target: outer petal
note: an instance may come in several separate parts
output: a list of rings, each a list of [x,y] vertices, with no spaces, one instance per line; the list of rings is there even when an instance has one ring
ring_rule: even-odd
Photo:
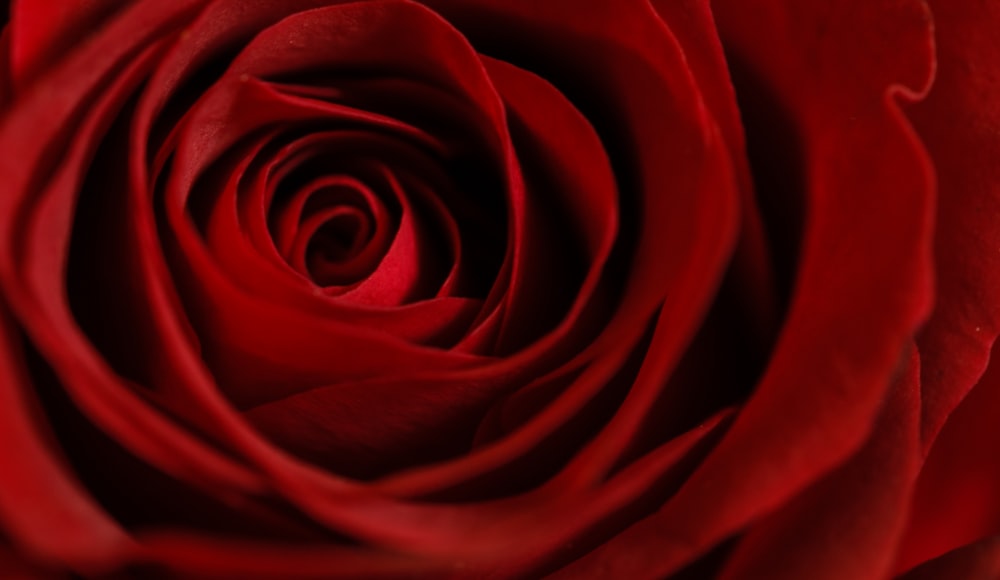
[[[904,570],[970,542],[1000,533],[1000,465],[996,458],[996,451],[1000,445],[1000,433],[997,428],[997,419],[1000,415],[1000,365],[996,362],[1000,349],[995,347],[993,353],[994,360],[980,381],[948,420],[931,449],[917,483],[909,529],[900,553],[896,569]]]
[[[74,172],[89,154],[89,145],[83,137],[101,133],[110,107],[114,108],[115,99],[133,79],[150,53],[135,55],[135,46],[129,42],[119,42],[111,48],[91,45],[76,55],[92,66],[65,66],[51,81],[62,90],[41,91],[22,101],[0,127],[0,149],[6,151],[0,164],[0,179],[6,187],[0,197],[0,276],[3,288],[3,308],[23,324],[26,318],[36,321],[42,316],[15,287],[14,281],[23,282],[25,277],[18,273],[23,246],[12,241],[20,224],[15,221],[23,204],[39,199],[25,194],[34,172],[45,171],[46,156],[39,151],[46,149],[45,130],[35,132],[45,125],[61,137],[61,130],[75,129],[80,140],[68,144],[69,152],[58,159],[63,163],[53,180],[53,188],[67,188],[72,184]],[[20,505],[16,513],[29,519],[34,532],[21,529],[22,522],[4,521],[6,529],[14,541],[34,546],[32,550],[46,558],[57,559],[76,569],[92,569],[96,562],[114,560],[115,544],[123,543],[122,534],[89,500],[61,463],[52,461],[52,449],[34,454],[26,450],[39,444],[30,440],[41,426],[33,411],[15,412],[19,405],[15,389],[30,388],[29,378],[18,367],[20,358],[16,347],[3,345],[4,358],[0,367],[12,374],[0,381],[12,399],[4,408],[22,419],[34,421],[28,427],[19,427],[12,421],[4,421],[13,432],[4,442],[22,439],[25,443],[13,447],[38,456],[32,470],[5,470],[0,482],[0,495],[12,501],[22,502],[26,493],[40,493],[49,497],[49,506],[43,502],[29,510]],[[87,87],[100,83],[104,67],[112,67],[129,56],[133,57],[133,66],[124,66],[115,82],[103,85],[109,94],[90,103],[89,116],[80,121],[72,95],[88,92]],[[72,325],[59,327],[50,334],[61,338],[62,355],[80,345],[66,339],[76,333]],[[144,416],[131,439],[147,439],[153,423]],[[94,367],[77,364],[67,374],[86,381]],[[135,24],[135,12],[117,30],[131,26],[139,36],[146,28]],[[189,5],[178,4],[178,12],[166,11],[166,23],[174,22]],[[41,517],[42,510],[67,511],[63,516]],[[44,257],[58,259],[59,249],[48,246]],[[44,350],[36,336],[31,336],[35,349]],[[21,339],[13,329],[7,340]],[[59,204],[63,211],[70,211],[72,204]],[[104,388],[114,381],[102,383],[90,383]],[[132,394],[123,389],[123,396]],[[155,23],[148,28],[157,30]]]
[[[912,521],[896,567],[903,570],[984,536],[1000,533],[1000,507],[995,490],[1000,486],[1000,470],[996,466],[996,417],[1000,410],[1000,370],[995,345],[990,366],[990,350],[1000,329],[1000,167],[995,161],[1000,154],[1000,77],[995,66],[1000,55],[1000,40],[994,32],[1000,24],[1000,6],[990,2],[958,2],[932,1],[939,46],[939,77],[927,101],[913,108],[914,119],[934,158],[939,176],[940,202],[936,247],[940,289],[935,313],[917,340],[924,360],[922,380],[924,450],[929,454],[914,497]],[[925,569],[936,570],[937,563]],[[958,561],[949,556],[945,562]]]
[[[751,4],[722,0],[715,5],[724,41],[762,87],[780,99],[781,109],[790,113],[805,156],[807,217],[796,286],[789,317],[765,377],[723,441],[687,483],[659,512],[635,525],[566,571],[566,577],[661,577],[696,557],[758,516],[786,502],[794,494],[853,454],[867,438],[906,344],[930,309],[931,176],[929,160],[898,107],[897,97],[919,98],[930,84],[932,55],[929,14],[920,2],[812,2],[774,1]]]
[[[919,567],[902,576],[900,580],[933,580],[948,579],[977,580],[992,580],[1000,576],[1000,537],[991,537],[954,550]]]
[[[10,69],[10,29],[6,25],[6,18],[3,23],[0,23],[0,112],[6,110],[12,97],[12,93]]]
[[[857,455],[772,515],[755,525],[738,546],[721,577],[725,580],[763,578],[774,580],[807,578],[836,580],[848,578],[855,580],[884,578],[891,568],[894,551],[906,524],[907,507],[916,473],[920,465],[919,417],[919,362],[915,350],[906,372],[900,377],[881,414],[871,438]]]
[[[11,73],[16,84],[24,83],[46,69],[69,49],[83,41],[103,24],[110,15],[127,3],[120,0],[60,0],[49,2],[40,2],[33,0],[12,0],[10,8],[12,44],[11,59]]]
[[[131,548],[131,541],[115,522],[111,521],[70,473],[51,445],[46,426],[32,419],[38,416],[33,408],[22,351],[4,310],[0,309],[0,451],[0,524],[19,548],[39,562],[66,565],[78,570],[94,571],[114,560]]]
[[[1000,162],[1000,69],[997,64],[1000,60],[1000,6],[996,2],[935,0],[930,2],[934,13],[939,59],[938,78],[928,99],[913,108],[912,117],[934,160],[939,180],[939,204],[935,251],[939,295],[933,316],[917,341],[923,358],[922,395],[924,403],[923,434],[925,449],[929,448],[944,422],[985,369],[991,345],[1000,331]]]
[[[746,142],[735,93],[709,0],[656,0],[652,3],[676,36],[684,51],[686,60],[702,94],[707,107],[712,112],[730,152],[740,192],[740,207],[742,211],[739,241],[724,292],[731,292],[745,312],[747,321],[754,326],[748,333],[765,350],[774,337],[779,320],[779,297],[770,245],[774,240],[768,239],[760,209],[755,195],[746,147]]]

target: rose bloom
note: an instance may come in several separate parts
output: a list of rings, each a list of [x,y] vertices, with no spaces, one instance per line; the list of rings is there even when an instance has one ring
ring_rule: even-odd
[[[1000,6],[985,0],[356,0],[15,0],[7,6],[0,44],[0,578],[542,578],[907,579],[1000,577],[1000,363],[989,364],[1000,316]]]

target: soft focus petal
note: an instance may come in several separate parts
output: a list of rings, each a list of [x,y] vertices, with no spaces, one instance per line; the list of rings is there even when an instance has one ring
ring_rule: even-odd
[[[35,396],[31,393],[24,353],[5,312],[0,309],[0,409],[3,415],[0,422],[0,526],[20,550],[44,565],[65,566],[92,573],[112,568],[134,547],[126,533],[104,513],[71,473],[52,444],[47,425],[39,422]]]
[[[993,536],[958,548],[928,562],[901,576],[899,580],[948,580],[952,579],[971,580],[994,580],[1000,576],[1000,537]]]
[[[923,438],[926,451],[946,420],[986,367],[991,346],[1000,331],[1000,162],[1000,34],[1000,6],[997,2],[932,0],[938,51],[938,77],[928,98],[908,111],[936,166],[939,194],[935,244],[937,297],[934,314],[917,339],[922,358]]]
[[[1000,432],[996,427],[1000,413],[1000,344],[993,348],[992,362],[981,379],[950,417],[933,444],[920,475],[912,505],[912,514],[907,534],[899,553],[898,569],[903,570],[980,538],[1000,534],[1000,463],[996,459],[996,451],[1000,445]]]
[[[915,348],[910,361],[898,378],[864,447],[845,464],[839,467],[772,514],[757,522],[739,542],[720,577],[724,580],[766,578],[770,580],[821,579],[881,580],[891,571],[894,551],[906,526],[908,504],[916,473],[920,466],[919,405],[919,363]]]
[[[15,86],[22,86],[48,69],[64,57],[64,52],[85,41],[128,3],[120,0],[62,0],[50,2],[40,2],[33,0],[10,0],[11,74]]]
[[[788,320],[763,380],[719,446],[679,492],[656,515],[646,518],[566,571],[581,577],[609,574],[624,577],[654,577],[673,571],[761,514],[779,506],[806,485],[856,452],[868,435],[907,341],[930,309],[931,176],[928,158],[896,104],[899,97],[917,98],[930,84],[932,53],[928,13],[920,2],[895,2],[891,4],[770,2],[765,6],[723,1],[714,5],[725,45],[789,113],[805,154],[807,218],[795,291]],[[889,30],[895,42],[884,42]],[[867,152],[880,150],[877,160]]]

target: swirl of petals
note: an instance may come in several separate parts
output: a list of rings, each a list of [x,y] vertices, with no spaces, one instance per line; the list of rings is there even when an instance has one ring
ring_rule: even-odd
[[[522,3],[428,7],[394,0],[315,7],[316,2],[265,2],[250,14],[224,0],[208,4],[140,2],[116,17],[81,51],[42,75],[0,129],[0,148],[19,147],[17,166],[0,156],[15,193],[1,202],[0,279],[11,313],[83,415],[136,456],[174,479],[271,514],[264,498],[274,497],[315,522],[372,545],[268,550],[239,539],[200,550],[207,538],[167,529],[128,536],[87,500],[87,493],[43,454],[25,480],[76,506],[83,525],[111,531],[89,540],[90,554],[61,550],[50,520],[18,528],[37,553],[62,556],[91,571],[118,551],[192,571],[236,574],[259,567],[282,575],[292,553],[302,575],[322,575],[331,562],[344,563],[343,574],[391,575],[399,570],[509,576],[545,569],[582,553],[571,542],[614,523],[617,514],[658,504],[728,426],[733,410],[723,409],[694,428],[651,446],[640,444],[639,431],[658,420],[648,414],[708,309],[735,243],[739,219],[738,184],[729,148],[686,63],[683,47],[647,3],[601,3],[585,15],[553,4],[525,24]],[[419,258],[420,250],[404,240],[417,203],[451,242],[457,273],[479,269],[465,241],[464,214],[447,194],[447,176],[425,174],[404,160],[428,129],[379,119],[372,154],[350,163],[352,173],[315,174],[282,200],[282,165],[317,150],[276,124],[352,115],[350,131],[332,122],[318,149],[339,154],[365,123],[336,92],[287,91],[285,77],[338,69],[343,64],[403,71],[453,95],[475,114],[478,149],[488,155],[507,218],[502,257],[481,296],[446,269],[439,288],[415,291],[426,299],[381,308],[378,291],[360,303],[324,289],[306,260],[315,232],[335,218],[355,223],[360,253],[372,248],[362,271]],[[72,219],[89,162],[119,122],[127,125],[129,178],[117,184],[126,221],[107,235],[121,269],[137,274],[119,307],[131,324],[148,330],[129,347],[145,356],[124,366],[112,343],[93,344],[76,320],[65,292]],[[464,10],[495,16],[523,31],[524,48],[546,41],[590,57],[598,83],[558,86],[520,65],[477,53],[479,32],[462,24]],[[531,487],[492,501],[438,503],[451,493],[490,494],[534,450],[555,460]],[[239,54],[209,91],[171,120],[172,100],[206,61],[238,46]],[[272,124],[261,112],[256,133],[225,119],[261,98],[277,111]],[[550,271],[564,272],[565,248],[581,248],[569,285],[552,291]],[[441,440],[456,431],[477,441],[472,451],[442,447]],[[552,242],[551,219],[568,219],[571,239]],[[378,429],[351,408],[378,408],[386,419]],[[632,202],[629,232],[619,231],[619,200]],[[333,205],[308,203],[328,186],[339,190]],[[403,171],[374,153],[398,146]],[[353,474],[338,470],[367,456],[381,460]],[[577,148],[554,148],[550,135],[574,135]],[[616,243],[631,251],[624,264],[611,264]],[[414,46],[378,46],[383,37],[406,39]],[[569,98],[591,94],[587,116]],[[597,431],[581,429],[579,419],[598,418]],[[605,112],[598,128],[587,121],[594,109]],[[216,178],[217,196],[197,200]],[[92,93],[108,76],[116,80],[110,90]],[[290,429],[284,415],[310,418]],[[451,455],[423,457],[420,452],[445,448]],[[587,442],[568,452],[557,441]],[[266,272],[269,288],[250,283]],[[59,142],[72,143],[66,153],[51,150]],[[327,449],[311,444],[331,434]],[[331,370],[329,352],[343,353]],[[409,454],[419,461],[399,472]],[[289,151],[270,147],[286,138]],[[341,21],[357,27],[335,33]],[[441,330],[440,317],[458,327]],[[397,559],[371,547],[391,548]]]

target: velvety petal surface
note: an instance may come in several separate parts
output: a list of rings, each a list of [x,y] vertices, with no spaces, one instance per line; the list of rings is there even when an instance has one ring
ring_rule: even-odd
[[[1000,469],[993,458],[1000,438],[996,431],[996,417],[1000,409],[1000,366],[994,362],[951,416],[932,445],[917,482],[907,534],[899,550],[897,570],[905,570],[964,545],[1000,533],[1000,500],[995,492],[1000,482]],[[996,362],[999,349],[995,345],[990,357]]]
[[[971,580],[988,580],[996,577],[1000,572],[1000,538],[992,536],[953,550],[922,565],[901,576],[901,580],[933,580],[947,578],[961,578]]]
[[[921,464],[919,428],[920,409],[919,388],[920,364],[914,347],[909,363],[902,369],[865,445],[849,460],[772,514],[760,520],[741,538],[719,577],[724,579],[751,578],[826,578],[879,579],[887,577],[892,569],[894,552],[906,529],[909,503],[915,478]]]
[[[997,131],[994,9],[930,1],[656,0],[455,0],[65,1],[48,6],[16,0],[0,41],[0,437],[12,443],[0,449],[0,573],[267,578],[659,578],[674,574],[727,578],[871,578],[994,573],[999,511],[991,450],[1000,365],[987,365],[998,327]]]
[[[994,64],[1000,56],[1000,39],[992,32],[1000,23],[1000,7],[990,2],[929,2],[934,15],[938,58],[937,80],[928,98],[908,111],[934,162],[939,191],[935,246],[937,293],[934,313],[917,340],[923,357],[922,396],[924,403],[923,438],[926,451],[949,416],[986,368],[990,349],[1000,330],[1000,228],[996,218],[1000,213],[1000,167],[995,161],[1000,153],[1000,74]]]
[[[807,179],[802,189],[808,211],[791,309],[765,376],[717,449],[664,507],[564,571],[568,578],[608,574],[633,577],[656,577],[669,573],[762,514],[768,512],[853,454],[866,439],[909,337],[928,314],[930,308],[932,176],[928,157],[900,110],[897,98],[920,98],[929,88],[933,60],[928,11],[917,1],[886,5],[777,2],[751,9],[738,3],[716,2],[714,6],[724,45],[790,115],[805,158]],[[907,51],[889,50],[883,42],[886,29],[894,31],[894,47],[907,46]],[[884,152],[876,161],[862,152],[874,148]],[[894,215],[892,230],[886,230],[885,215]]]

